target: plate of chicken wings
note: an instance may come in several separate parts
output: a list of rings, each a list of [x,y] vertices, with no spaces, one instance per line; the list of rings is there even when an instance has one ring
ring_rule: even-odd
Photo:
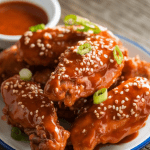
[[[0,53],[0,81],[1,85],[0,108],[0,115],[2,119],[0,122],[0,143],[6,148],[10,150],[69,150],[110,150],[138,150],[150,142],[149,134],[150,130],[150,120],[149,116],[150,110],[150,65],[149,61],[150,57],[150,52],[145,49],[136,43],[119,35],[115,35],[105,27],[89,22],[89,20],[76,16],[70,16],[65,20],[67,25],[62,25],[51,28],[37,28],[37,25],[34,31],[27,31],[15,45],[5,50]]]

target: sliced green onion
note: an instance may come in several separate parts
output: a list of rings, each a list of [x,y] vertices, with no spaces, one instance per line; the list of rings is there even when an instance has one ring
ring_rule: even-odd
[[[114,57],[118,64],[121,64],[123,59],[123,55],[121,51],[122,50],[120,50],[118,45],[116,45],[113,51],[113,53]],[[117,57],[117,51],[119,55]]]
[[[66,26],[68,25],[72,25],[76,24],[77,18],[77,16],[72,14],[65,16],[64,21],[64,22]]]
[[[94,93],[93,98],[93,103],[95,104],[99,104],[103,102],[107,99],[108,93],[107,95],[107,90],[108,89],[104,88],[102,89],[101,89]]]
[[[85,43],[85,44],[79,46],[78,49],[77,53],[81,55],[83,55],[89,52],[90,50],[91,52],[91,45],[89,43]]]
[[[29,29],[30,31],[35,32],[38,30],[42,30],[45,29],[45,24],[37,24],[39,25],[31,26]]]
[[[94,31],[93,32],[93,33],[98,34],[100,31],[101,33],[101,31],[98,26],[91,22],[87,19],[81,17],[71,14],[72,15],[68,15],[64,18],[64,22],[66,26],[73,25],[80,25],[84,27],[83,29],[77,29],[77,31],[86,32],[90,30]]]
[[[20,129],[16,127],[12,127],[11,133],[11,137],[16,140],[19,141],[29,141],[29,139],[27,135],[23,133],[22,133]]]
[[[21,69],[20,73],[19,71],[20,79],[24,81],[28,81],[31,80],[32,76],[32,74],[30,70],[26,68],[22,68],[24,69]]]

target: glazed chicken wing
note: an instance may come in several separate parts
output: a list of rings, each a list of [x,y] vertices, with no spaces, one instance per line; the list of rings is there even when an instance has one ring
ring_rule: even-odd
[[[91,95],[97,90],[104,87],[109,88],[115,81],[118,76],[120,76],[122,69],[124,66],[124,59],[121,64],[117,64],[116,60],[114,59],[113,52],[115,46],[118,45],[124,56],[124,57],[127,56],[127,52],[126,48],[123,47],[122,44],[118,38],[112,35],[112,33],[106,30],[101,32],[97,35],[93,34],[93,36],[87,38],[83,41],[79,41],[76,46],[73,46],[69,48],[63,53],[61,54],[60,61],[54,72],[52,73],[50,78],[46,84],[44,91],[47,96],[51,99],[55,101],[62,101],[67,106],[72,106],[78,99],[83,97],[87,97]],[[84,55],[77,54],[77,50],[80,45],[85,44],[83,43],[87,43],[91,44],[92,50]]]
[[[29,66],[23,61],[19,59],[18,59],[17,55],[18,53],[18,49],[16,45],[15,45],[11,47],[10,48],[5,50],[0,53],[0,74],[1,82],[10,77],[16,75],[14,74],[18,74],[21,69],[24,68],[29,68]]]
[[[125,65],[122,72],[122,80],[126,80],[130,78],[137,77],[135,76],[146,77],[149,81],[150,79],[150,63],[149,63],[145,61],[140,60],[139,56],[135,56],[137,57],[130,58],[130,57],[125,61]]]
[[[146,78],[136,77],[137,78],[132,78],[126,81],[119,86],[112,90],[108,94],[108,99],[102,103],[93,105],[84,113],[77,118],[71,130],[71,141],[75,150],[93,150],[96,145],[100,143],[104,144],[107,143],[117,143],[125,137],[137,131],[142,128],[150,112],[150,84]]]
[[[48,28],[43,30],[39,30],[36,32],[27,31],[22,37],[20,40],[18,45],[19,49],[19,53],[22,58],[30,65],[41,65],[45,66],[52,65],[56,64],[58,62],[58,58],[62,52],[64,52],[67,47],[70,46],[74,45],[78,42],[77,41],[85,39],[85,38],[87,34],[86,34],[82,32],[77,32],[75,26],[73,27],[58,26],[54,28]]]
[[[39,83],[43,86],[45,86],[45,85],[48,80],[50,76],[53,71],[53,69],[46,68],[35,72],[34,77],[33,75],[33,80],[38,83]]]
[[[67,140],[69,136],[69,132],[59,125],[57,118],[57,115],[52,101],[48,101],[50,100],[43,94],[43,90],[41,89],[40,85],[35,83],[31,81],[26,82],[22,81],[18,75],[15,76],[10,78],[3,82],[1,89],[2,90],[2,94],[5,104],[3,111],[4,114],[7,119],[8,123],[12,125],[13,126],[21,128],[25,133],[29,135],[30,142],[31,148],[33,150],[64,150]]]

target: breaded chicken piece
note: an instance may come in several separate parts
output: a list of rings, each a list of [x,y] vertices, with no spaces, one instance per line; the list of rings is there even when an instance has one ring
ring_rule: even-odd
[[[150,112],[150,85],[149,81],[145,78],[139,77],[135,77],[137,78],[132,78],[126,81],[108,93],[108,99],[102,103],[93,105],[88,109],[86,113],[84,113],[77,118],[71,130],[71,141],[75,150],[93,150],[96,145],[102,143],[100,144],[113,143],[117,143],[125,137],[132,134],[142,128]]]
[[[76,31],[77,27],[65,27],[63,24],[62,26],[58,26],[53,28],[48,28],[43,30],[39,30],[36,32],[27,31],[22,37],[19,42],[18,44],[20,57],[26,61],[29,65],[40,65],[45,66],[52,65],[52,66],[58,63],[58,58],[62,52],[63,52],[67,49],[66,48],[74,45],[79,41],[85,39],[85,37],[88,35],[84,33]]]
[[[109,88],[115,81],[117,77],[121,75],[122,69],[124,66],[124,58],[121,64],[117,64],[116,60],[114,59],[113,52],[115,46],[118,45],[124,56],[124,57],[127,56],[127,49],[123,47],[121,41],[116,37],[110,32],[110,31],[106,30],[101,32],[98,35],[94,34],[83,41],[79,41],[76,46],[72,46],[72,47],[67,49],[64,53],[61,54],[60,61],[54,72],[52,73],[50,78],[46,84],[44,91],[47,96],[51,99],[55,101],[60,101],[64,102],[65,105],[70,107],[71,106],[80,98],[89,96],[99,89],[104,87]],[[77,51],[78,47],[84,43],[88,43],[91,45],[92,49],[90,52],[83,55],[78,54]]]
[[[18,75],[14,75],[16,76],[10,78],[3,82],[3,83],[1,87],[2,94],[5,104],[3,111],[4,114],[7,119],[7,122],[13,126],[18,127],[24,131],[25,133],[29,135],[30,145],[32,150],[64,150],[66,145],[67,140],[69,136],[69,132],[65,130],[59,124],[56,112],[52,101],[48,101],[50,100],[43,94],[43,90],[41,89],[40,85],[34,82],[30,81],[22,81]]]

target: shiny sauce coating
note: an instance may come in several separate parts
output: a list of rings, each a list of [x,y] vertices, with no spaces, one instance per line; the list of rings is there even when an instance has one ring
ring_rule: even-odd
[[[150,84],[146,78],[136,77],[137,78],[132,78],[123,83],[108,93],[108,99],[102,103],[97,105],[93,105],[88,109],[86,113],[83,114],[77,118],[75,122],[71,131],[71,141],[73,144],[74,150],[80,150],[78,149],[87,150],[92,150],[96,145],[100,143],[104,144],[109,143],[117,143],[125,137],[134,133],[144,126],[143,125],[147,119],[148,114],[149,116],[150,104]]]
[[[22,34],[29,29],[30,26],[32,26],[43,23],[46,24],[47,24],[48,20],[47,14],[39,7],[33,4],[26,2],[17,1],[15,2],[9,2],[1,3],[0,6],[0,34],[9,35],[20,35]]]

